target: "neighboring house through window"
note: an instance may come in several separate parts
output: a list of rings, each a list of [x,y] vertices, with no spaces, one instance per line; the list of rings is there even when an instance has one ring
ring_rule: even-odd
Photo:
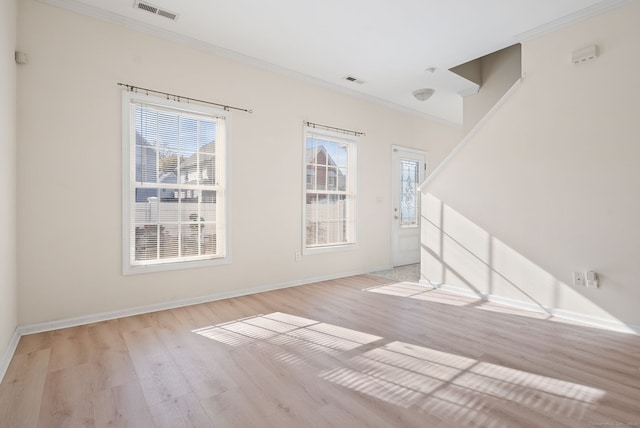
[[[356,241],[356,157],[357,137],[342,134],[306,126],[304,139],[305,159],[304,167],[305,181],[303,209],[304,217],[304,253],[310,253],[317,251],[355,246]]]
[[[225,129],[229,118],[228,112],[207,107],[181,103],[126,91],[124,98],[124,135],[123,140],[124,178],[123,201],[124,273],[133,273],[180,268],[224,262],[228,261],[227,243],[227,206],[226,149],[227,143]]]

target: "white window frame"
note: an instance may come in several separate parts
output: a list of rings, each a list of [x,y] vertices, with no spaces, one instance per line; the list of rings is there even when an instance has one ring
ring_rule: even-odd
[[[128,91],[124,91],[122,99],[123,124],[122,129],[122,161],[123,168],[122,179],[122,241],[123,245],[122,258],[123,274],[126,275],[212,266],[231,263],[231,242],[230,167],[231,115],[229,111],[202,105],[189,104],[150,95]],[[132,257],[135,253],[135,229],[130,227],[132,217],[136,212],[131,208],[135,202],[135,192],[130,191],[136,185],[135,174],[135,167],[131,168],[131,159],[135,157],[135,144],[134,106],[138,103],[145,104],[188,114],[221,118],[225,121],[223,142],[216,144],[216,174],[218,179],[216,183],[216,200],[217,210],[216,221],[224,225],[217,231],[222,232],[223,255],[206,258],[201,256],[196,260],[190,259],[166,262],[151,262],[147,264],[132,263]]]
[[[358,158],[357,154],[358,150],[359,136],[328,130],[322,128],[304,125],[303,129],[302,162],[302,255],[309,255],[333,252],[350,251],[359,249],[358,234],[358,211],[357,207],[358,203]],[[353,220],[353,225],[350,233],[352,237],[351,242],[330,244],[319,246],[307,246],[307,226],[306,209],[307,193],[316,193],[307,189],[307,162],[306,158],[307,144],[307,138],[313,134],[330,141],[343,142],[350,145],[348,152],[348,175],[351,179],[347,181],[347,185],[345,193],[349,200],[349,215]]]

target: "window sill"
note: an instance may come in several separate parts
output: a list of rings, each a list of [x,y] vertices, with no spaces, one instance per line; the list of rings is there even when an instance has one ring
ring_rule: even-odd
[[[123,275],[132,275],[150,273],[171,271],[207,267],[230,264],[231,262],[230,256],[225,258],[189,261],[169,263],[165,263],[145,265],[130,265],[127,261],[123,268]]]
[[[354,251],[359,249],[359,245],[356,243],[351,244],[346,244],[329,246],[315,247],[307,248],[303,248],[302,254],[306,256],[307,255],[311,255],[331,253],[337,253],[341,252]]]

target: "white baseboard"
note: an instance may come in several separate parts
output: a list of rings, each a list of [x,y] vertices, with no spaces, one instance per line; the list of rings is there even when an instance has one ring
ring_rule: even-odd
[[[25,335],[38,333],[99,322],[130,316],[138,315],[203,303],[281,289],[287,288],[329,280],[367,273],[373,271],[368,269],[354,271],[308,278],[279,283],[263,285],[240,290],[227,291],[210,295],[178,300],[156,304],[130,308],[71,318],[64,319],[40,323],[29,324],[18,326],[17,331],[20,336]]]
[[[555,317],[585,324],[590,326],[613,331],[640,335],[640,325],[627,324],[619,321],[590,316],[560,309],[542,306],[537,304],[495,295],[481,294],[474,292],[467,288],[443,284],[432,284],[427,280],[421,279],[420,284],[453,293],[476,298],[508,306],[530,311],[541,313],[545,313]]]
[[[386,265],[370,269],[365,273],[372,273],[377,272],[390,270],[394,268],[393,265],[389,264],[390,265]]]
[[[372,272],[389,268],[386,266],[381,268],[367,269],[290,281],[281,283],[270,284],[239,290],[228,291],[210,295],[130,308],[77,317],[57,320],[46,322],[21,325],[17,327],[0,361],[0,383],[14,355],[21,336],[99,322],[130,316],[138,315],[220,300],[298,286]]]
[[[204,296],[107,312],[40,323],[22,325],[17,327],[0,361],[0,382],[1,382],[14,355],[21,336],[115,319],[203,303],[298,286],[372,272],[390,269],[390,265],[377,268],[354,271],[265,285],[239,290],[230,291]],[[469,296],[530,311],[548,313],[556,317],[570,320],[613,331],[640,334],[640,326],[626,324],[616,321],[608,320],[551,308],[545,308],[526,302],[493,295],[479,295],[465,288],[442,284],[433,284],[423,279],[419,283],[427,286],[462,295]]]
[[[16,328],[0,360],[0,384],[4,378],[5,374],[14,355],[20,338],[20,334],[17,328]]]

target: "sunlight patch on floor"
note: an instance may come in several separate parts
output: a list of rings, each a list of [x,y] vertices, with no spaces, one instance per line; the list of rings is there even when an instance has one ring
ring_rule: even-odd
[[[331,349],[341,351],[349,351],[365,344],[371,343],[381,339],[381,337],[350,329],[278,312],[266,315],[258,315],[239,320],[193,330],[193,332],[203,336],[231,346],[238,346],[258,341],[265,341],[279,345],[304,342],[316,348]]]
[[[488,411],[511,412],[529,412],[560,415],[569,418],[581,418],[604,397],[605,391],[576,383],[512,368],[401,341],[386,341],[383,337],[327,323],[278,312],[266,315],[262,314],[194,330],[196,334],[232,347],[248,345],[280,362],[290,365],[307,364],[323,380],[401,407],[419,409],[444,420],[453,420],[462,425],[485,419]],[[405,297],[416,296],[416,292],[429,293],[430,289],[409,287],[404,283],[396,287],[376,287],[366,291],[401,293],[404,289]],[[316,368],[319,360],[322,368]]]
[[[436,416],[446,418],[466,416],[479,416],[485,408],[493,407],[506,401],[538,412],[560,414],[567,417],[581,417],[588,410],[594,407],[605,394],[603,390],[510,368],[402,342],[396,341],[352,357],[340,367],[321,372],[319,376],[323,379],[405,408],[418,407]]]
[[[548,320],[553,318],[556,321],[562,322],[564,320],[553,317],[547,313],[499,304],[476,297],[462,295],[419,284],[403,282],[388,284],[362,289],[367,292],[399,297],[403,297],[435,303],[440,303],[455,306],[462,306],[473,307],[477,309],[498,313],[509,314],[531,318]]]
[[[388,284],[380,286],[376,286],[364,289],[362,291],[400,297],[405,297],[414,299],[430,301],[438,303],[444,303],[457,306],[465,306],[472,302],[480,300],[451,294],[444,293],[432,287],[422,285],[408,282],[397,282],[399,283]]]

